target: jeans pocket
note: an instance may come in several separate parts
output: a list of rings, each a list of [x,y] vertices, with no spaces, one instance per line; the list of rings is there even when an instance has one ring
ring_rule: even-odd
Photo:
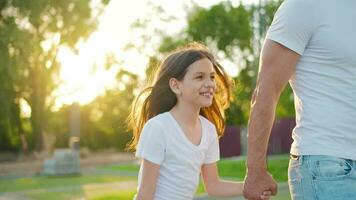
[[[300,160],[294,159],[290,159],[289,163],[288,176],[288,182],[289,186],[290,194],[293,200],[302,200],[304,199],[303,195],[302,182],[302,176],[303,178],[302,172],[302,168]]]
[[[350,163],[349,164],[349,160],[330,156],[310,156],[314,158],[312,158],[309,163],[310,168],[313,178],[319,180],[336,180],[344,178],[349,176],[352,172],[352,167]]]

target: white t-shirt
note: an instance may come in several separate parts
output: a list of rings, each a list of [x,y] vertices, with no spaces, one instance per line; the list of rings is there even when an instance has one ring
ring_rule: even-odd
[[[199,116],[202,128],[202,137],[199,145],[195,145],[187,138],[179,125],[169,112],[165,112],[150,119],[145,125],[142,131],[137,148],[136,156],[147,160],[156,164],[160,165],[159,173],[155,195],[155,200],[188,200],[193,198],[197,188],[202,165],[217,162],[219,159],[219,146],[217,133],[214,125],[204,117]],[[140,187],[142,174],[142,165],[139,172],[138,187]]]
[[[301,55],[300,60],[297,65],[295,74],[290,78],[290,84],[294,92],[296,115],[296,125],[292,136],[294,141],[291,148],[291,153],[298,155],[328,155],[352,159],[356,160],[356,1],[352,0],[339,1],[333,0],[285,0],[277,11],[272,24],[267,34],[267,38],[279,43]]]

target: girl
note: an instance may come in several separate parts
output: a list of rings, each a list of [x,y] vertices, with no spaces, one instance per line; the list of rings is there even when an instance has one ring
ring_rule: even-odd
[[[133,105],[130,118],[134,133],[133,139],[130,145],[131,148],[136,148],[136,156],[142,159],[138,180],[138,193],[136,199],[141,200],[148,200],[152,199],[159,200],[188,200],[193,198],[199,182],[199,175],[202,174],[205,188],[208,194],[212,196],[225,197],[242,195],[243,182],[232,182],[220,180],[216,163],[219,159],[219,149],[218,136],[222,136],[224,129],[224,112],[231,100],[231,82],[221,66],[203,45],[193,43],[187,47],[171,53],[164,61],[158,70],[152,86],[145,89],[139,94]],[[265,192],[261,195],[261,199],[269,199],[270,192]]]

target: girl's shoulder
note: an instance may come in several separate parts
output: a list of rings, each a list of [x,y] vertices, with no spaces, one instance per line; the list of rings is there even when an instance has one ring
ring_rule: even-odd
[[[214,133],[216,132],[216,128],[214,124],[209,120],[203,116],[201,114],[199,117],[201,120],[203,128],[204,127],[208,128],[209,132],[214,132]]]
[[[153,117],[147,121],[146,122],[141,132],[142,138],[147,137],[157,137],[157,138],[165,136],[167,131],[167,115],[164,113],[158,115]]]
[[[163,128],[167,123],[169,121],[169,117],[168,112],[163,112],[165,113],[161,113],[153,117],[146,122],[145,126],[156,126],[156,127],[158,126]]]

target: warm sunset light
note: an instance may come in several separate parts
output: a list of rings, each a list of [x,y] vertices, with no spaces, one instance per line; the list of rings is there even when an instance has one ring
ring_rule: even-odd
[[[115,76],[120,66],[112,66],[109,70],[105,69],[105,59],[108,54],[114,54],[117,59],[125,64],[130,71],[141,75],[148,58],[129,52],[123,52],[123,48],[128,42],[130,36],[129,27],[139,16],[134,14],[129,10],[143,11],[145,5],[137,6],[134,1],[129,1],[123,4],[118,1],[112,1],[105,10],[102,16],[100,17],[97,31],[91,34],[87,40],[76,45],[79,52],[75,53],[67,48],[62,48],[59,52],[57,57],[62,66],[60,73],[61,82],[59,87],[53,94],[56,99],[55,108],[59,108],[62,104],[71,104],[75,102],[82,104],[88,103],[103,92],[107,88],[112,87],[115,83]]]
[[[76,54],[66,48],[62,48],[58,55],[58,61],[62,64],[60,74],[61,82],[60,86],[53,94],[56,99],[55,108],[59,108],[62,104],[71,104],[75,102],[82,104],[88,103],[103,92],[107,88],[113,86],[117,70],[122,67],[143,77],[145,68],[148,60],[147,55],[142,55],[137,51],[124,51],[124,47],[131,40],[138,39],[132,37],[132,33],[130,27],[133,22],[138,19],[144,17],[147,12],[146,8],[148,1],[142,1],[134,0],[123,3],[120,1],[111,1],[103,14],[99,20],[98,29],[85,41],[78,44],[78,53]],[[161,0],[155,0],[157,4],[162,6],[166,11],[180,19],[182,25],[185,23],[183,5],[184,1],[172,1],[168,4]],[[105,70],[104,64],[105,60],[105,56],[112,52],[118,60],[122,62],[122,66],[116,66],[110,70]],[[230,75],[237,76],[238,70],[233,62],[224,59],[222,63]],[[218,0],[199,2],[198,5],[206,7],[219,2]],[[166,25],[169,32],[175,32],[179,31],[179,26]],[[245,0],[244,3],[251,3],[258,2],[257,0]],[[157,24],[158,27],[165,24]],[[234,2],[239,4],[239,1]]]
[[[352,80],[355,71],[347,64],[352,62],[352,53],[342,56],[331,48],[324,50],[325,44],[315,36],[336,35],[328,29],[312,29],[322,22],[329,28],[327,18],[343,30],[340,41],[350,41],[355,32],[349,25],[353,18],[353,13],[351,0],[341,4],[326,1],[321,3],[303,1],[263,0],[76,0],[69,1],[40,0],[34,1],[0,0],[0,199],[98,199],[102,200],[117,199],[221,199],[290,199],[295,191],[290,180],[298,180],[305,177],[294,170],[308,172],[300,161],[314,163],[320,158],[320,167],[330,161],[342,171],[353,168],[346,158],[353,157],[354,137],[348,137],[355,133],[353,112],[344,112],[353,108],[355,85]],[[323,153],[314,160],[299,147],[299,141],[303,137],[308,150],[328,150],[333,153],[336,146],[343,153],[344,145],[351,150],[328,161]],[[346,43],[330,43],[327,37],[323,37],[329,46],[337,44],[340,49],[348,49]],[[305,62],[296,63],[298,58],[307,62],[308,58],[315,66],[298,67]],[[345,66],[332,66],[318,67],[323,63],[338,63]],[[330,193],[321,193],[320,199],[329,199]],[[333,11],[324,16],[327,5]],[[304,52],[318,53],[313,56],[305,56]],[[315,48],[324,51],[304,51]],[[302,98],[299,94],[309,97],[309,101]],[[315,16],[323,20],[309,20]]]

